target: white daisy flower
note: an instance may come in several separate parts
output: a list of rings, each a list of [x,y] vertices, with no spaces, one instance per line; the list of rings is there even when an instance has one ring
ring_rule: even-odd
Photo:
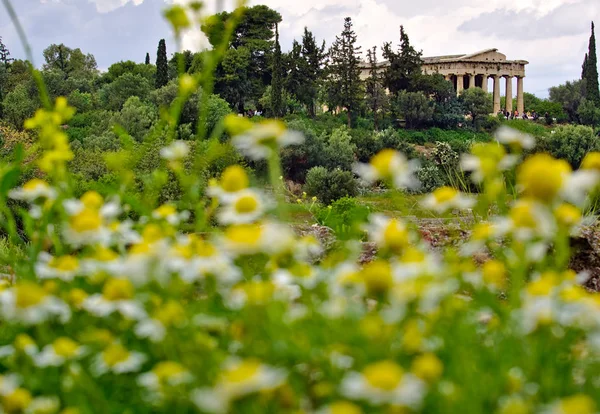
[[[413,189],[418,187],[419,183],[414,174],[415,174],[419,167],[418,161],[414,160],[408,160],[403,153],[390,149],[384,149],[373,157],[369,164],[355,164],[353,171],[357,174],[365,181],[370,184],[374,183],[381,180],[388,180],[397,188],[402,189],[406,188]]]
[[[508,145],[512,147],[515,147],[521,150],[529,150],[534,148],[536,143],[534,137],[530,135],[506,126],[502,126],[495,132],[495,138],[499,143]]]
[[[147,317],[146,312],[141,304],[134,300],[135,289],[131,281],[127,279],[122,279],[112,278],[107,281],[103,288],[102,294],[95,294],[86,298],[81,307],[93,315],[100,317],[108,316],[114,312],[118,312],[125,317],[134,320],[141,320]]]
[[[191,398],[194,403],[202,410],[216,413],[227,412],[229,407],[230,402],[247,395],[266,390],[271,390],[280,386],[285,382],[287,375],[284,370],[276,368],[263,364],[259,360],[251,359],[242,360],[232,359],[226,363],[214,388],[208,388],[198,389],[193,392]]]
[[[63,323],[67,322],[71,318],[71,313],[68,305],[61,300],[47,293],[42,287],[37,284],[29,282],[23,282],[13,287],[0,292],[0,312],[5,320],[16,323],[22,323],[30,325],[34,325],[42,323],[50,319],[56,318]]]
[[[475,199],[462,193],[455,189],[450,187],[442,187],[437,189],[422,200],[423,207],[434,211],[440,214],[453,209],[463,210],[471,208],[476,204]]]
[[[149,318],[141,320],[135,327],[134,331],[137,337],[142,338],[146,338],[153,342],[161,342],[165,338],[166,334],[166,329],[162,323],[158,320]]]
[[[65,281],[72,281],[79,271],[80,268],[78,259],[74,256],[66,256],[54,257],[44,251],[38,256],[38,260],[35,265],[36,276],[40,279],[59,279]]]
[[[9,197],[17,200],[21,200],[29,202],[33,202],[39,199],[47,199],[52,200],[56,198],[56,190],[48,185],[46,182],[40,179],[32,179],[19,188],[11,190],[9,193]]]
[[[269,254],[274,254],[286,251],[294,251],[296,240],[293,233],[290,228],[284,225],[272,222],[245,224],[231,226],[226,229],[219,241],[225,250],[235,255],[241,255],[254,254],[262,252]]]
[[[416,409],[420,406],[424,397],[426,390],[425,384],[415,376],[409,373],[405,373],[399,365],[392,361],[382,361],[367,366],[362,372],[352,372],[346,375],[341,384],[341,394],[348,398],[367,401],[374,405],[382,405],[389,404],[403,406]]]
[[[58,413],[60,409],[60,400],[58,397],[50,396],[40,396],[33,399],[27,408],[25,412],[27,414],[51,414]]]
[[[234,224],[243,224],[255,222],[263,215],[269,204],[265,200],[264,196],[255,190],[247,189],[239,192],[232,198],[220,212],[218,216],[220,223],[225,225]]]
[[[470,178],[476,183],[480,183],[487,178],[492,177],[515,166],[519,160],[519,156],[512,154],[507,154],[503,146],[496,143],[480,143],[474,145],[471,150],[471,154],[466,154],[462,155],[460,164],[463,171],[472,173]]]
[[[21,381],[18,375],[14,374],[7,374],[5,375],[0,375],[0,396],[5,396],[13,393],[19,386]]]
[[[190,151],[188,143],[184,141],[179,140],[173,142],[168,146],[161,149],[160,152],[161,157],[169,161],[181,161],[187,157]]]
[[[518,201],[512,206],[508,216],[500,218],[494,223],[494,230],[497,236],[512,234],[516,239],[524,241],[535,238],[550,239],[555,233],[556,225],[556,221],[554,217],[547,207],[534,201],[525,199]]]
[[[56,339],[53,343],[44,347],[41,352],[33,357],[34,364],[39,367],[58,366],[62,365],[67,361],[81,358],[85,354],[86,350],[84,346],[79,345],[78,343],[67,337],[61,337]]]
[[[413,242],[414,238],[410,233],[406,223],[398,219],[393,219],[381,214],[372,214],[369,218],[369,222],[365,227],[369,240],[375,243],[378,248],[391,251],[395,253],[399,253]]]
[[[209,196],[217,198],[223,202],[230,202],[237,194],[239,192],[248,188],[249,184],[249,178],[245,170],[240,165],[233,165],[226,168],[223,172],[219,181],[210,182],[207,192]]]
[[[172,205],[168,204],[164,204],[156,209],[152,212],[152,216],[154,219],[167,221],[170,224],[174,226],[178,225],[181,221],[185,221],[189,216],[189,212],[185,211],[181,212],[177,212],[176,208]]]
[[[579,170],[570,174],[561,192],[562,197],[566,200],[578,206],[582,206],[586,201],[589,195],[598,185],[600,181],[600,174],[595,170]]]
[[[173,387],[191,382],[193,377],[188,370],[179,363],[171,361],[164,361],[155,365],[152,370],[139,376],[137,381],[141,386],[153,391],[158,392],[165,387]]]
[[[96,375],[102,375],[109,372],[116,374],[120,374],[139,371],[141,367],[146,360],[147,359],[145,355],[141,353],[127,350],[124,346],[119,343],[115,343],[110,345],[102,352],[96,356],[92,368]]]
[[[95,244],[106,245],[110,242],[111,232],[105,225],[104,220],[99,210],[88,208],[83,208],[71,216],[63,232],[63,236],[68,243],[76,247]]]
[[[232,141],[235,146],[245,155],[254,160],[259,160],[268,158],[274,151],[279,151],[279,149],[287,146],[300,144],[304,142],[304,137],[302,133],[288,130],[283,122],[275,120],[269,120],[254,126],[244,134],[234,137]]]

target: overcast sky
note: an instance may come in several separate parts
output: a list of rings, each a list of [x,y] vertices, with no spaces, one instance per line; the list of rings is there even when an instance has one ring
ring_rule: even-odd
[[[399,25],[404,24],[413,44],[427,56],[467,53],[489,48],[497,48],[510,59],[524,59],[530,62],[526,69],[525,90],[542,97],[547,96],[548,87],[580,77],[582,60],[587,49],[591,19],[600,23],[600,0],[387,0],[253,0],[251,4],[265,4],[279,11],[284,18],[280,29],[283,49],[288,49],[293,39],[301,37],[304,25],[313,31],[318,39],[325,39],[328,44],[342,29],[344,16],[353,17],[359,42],[365,49],[374,45],[380,46],[386,41],[398,42]],[[63,43],[70,47],[80,47],[84,52],[94,54],[101,69],[105,69],[113,62],[130,59],[142,62],[149,51],[154,61],[158,39],[167,38],[169,53],[175,52],[169,29],[160,15],[166,3],[183,2],[187,0],[12,0],[32,44],[36,64],[41,65],[43,48],[52,43]],[[14,57],[24,57],[23,50],[5,10],[0,6],[0,34]],[[185,39],[185,48],[200,49],[207,43],[199,36],[191,32]],[[214,8],[215,0],[205,0],[209,7]],[[226,7],[231,7],[232,0],[224,0]]]

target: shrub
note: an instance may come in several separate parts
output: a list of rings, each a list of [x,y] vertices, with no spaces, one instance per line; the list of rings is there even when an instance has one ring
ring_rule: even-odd
[[[321,136],[318,136],[315,131],[311,128],[310,123],[302,120],[295,120],[288,123],[288,128],[303,133],[305,140],[302,144],[283,148],[281,152],[282,167],[285,177],[296,182],[304,182],[308,170],[323,163],[324,143]]]
[[[558,126],[554,131],[539,142],[539,151],[546,151],[555,157],[566,160],[574,168],[578,168],[583,158],[588,152],[600,150],[600,141],[591,127],[583,126],[563,125],[565,126]]]
[[[356,150],[356,146],[352,143],[352,139],[349,130],[346,126],[343,126],[334,130],[329,138],[327,139],[322,138],[325,144],[323,150],[323,165],[328,169],[333,170],[338,168],[344,170],[351,170],[353,164],[355,160],[354,154]]]
[[[316,196],[319,201],[326,205],[334,201],[343,197],[352,197],[357,195],[358,191],[358,183],[352,172],[337,169],[330,171],[323,167],[314,167],[308,171],[306,178],[305,191],[312,196]]]
[[[370,211],[368,207],[359,204],[355,198],[349,197],[343,197],[333,202],[330,206],[324,206],[318,209],[315,215],[317,222],[322,225],[330,228],[335,232],[337,237],[344,240],[358,237],[359,239],[363,232],[361,225],[367,221]]]
[[[437,165],[433,162],[425,159],[421,161],[421,165],[416,175],[421,185],[413,192],[420,193],[429,193],[440,187],[446,185],[445,172]]]

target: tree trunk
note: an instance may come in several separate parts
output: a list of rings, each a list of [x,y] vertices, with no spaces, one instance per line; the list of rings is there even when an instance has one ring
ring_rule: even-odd
[[[351,114],[349,110],[347,110],[347,124],[348,128],[351,128]]]

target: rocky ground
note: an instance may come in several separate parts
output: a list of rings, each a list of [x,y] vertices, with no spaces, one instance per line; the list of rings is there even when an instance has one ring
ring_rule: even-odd
[[[578,273],[588,273],[588,281],[584,284],[590,290],[600,292],[600,222],[596,224],[584,227],[579,236],[572,238],[571,243],[573,252],[570,267]],[[464,222],[450,222],[438,219],[413,219],[419,229],[423,238],[435,249],[439,249],[450,246],[458,246],[470,237]],[[311,234],[318,238],[326,249],[332,246],[335,242],[335,236],[329,228],[317,225],[299,227],[298,231],[303,234]],[[360,263],[367,263],[373,259],[377,251],[376,247],[373,243],[363,242],[363,252],[360,258]],[[490,256],[482,253],[475,258],[477,262],[482,263],[489,260]]]

